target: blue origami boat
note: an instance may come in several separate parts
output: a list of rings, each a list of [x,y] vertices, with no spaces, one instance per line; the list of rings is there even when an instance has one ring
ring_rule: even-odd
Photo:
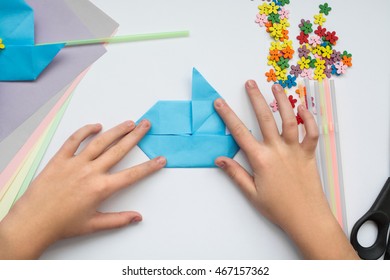
[[[226,126],[215,110],[213,104],[216,99],[221,97],[217,92],[194,67],[192,81],[192,101],[159,101],[137,121],[148,119],[152,124],[152,128],[138,145],[149,158],[154,158],[158,156],[165,156],[167,160],[167,167],[176,168],[211,167],[215,167],[215,159],[220,156],[224,156],[232,158],[238,152],[239,148],[237,144],[231,135],[226,133]]]
[[[0,49],[0,81],[28,81],[35,80],[54,58],[57,54],[64,46],[64,44],[54,44],[42,46],[35,46],[34,37],[34,10],[23,0],[0,0],[0,37],[4,45],[4,49]]]

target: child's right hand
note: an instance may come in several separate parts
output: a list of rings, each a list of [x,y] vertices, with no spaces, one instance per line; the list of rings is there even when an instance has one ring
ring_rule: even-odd
[[[223,99],[215,100],[215,108],[228,127],[236,141],[246,155],[253,171],[253,176],[248,172],[237,162],[229,158],[221,157],[216,160],[216,164],[225,171],[240,188],[250,201],[261,213],[283,229],[296,243],[306,258],[324,259],[358,258],[356,254],[333,215],[329,207],[323,192],[316,164],[315,153],[318,137],[318,129],[312,114],[302,105],[298,106],[298,111],[305,124],[306,135],[303,141],[299,142],[297,121],[290,103],[282,87],[278,85],[273,85],[272,90],[278,105],[282,121],[282,131],[280,135],[272,113],[254,81],[247,81],[246,88],[257,118],[264,140],[263,142],[258,142]]]

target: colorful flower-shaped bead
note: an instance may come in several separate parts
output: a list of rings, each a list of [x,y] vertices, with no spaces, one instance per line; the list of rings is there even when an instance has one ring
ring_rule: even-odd
[[[299,58],[303,57],[307,58],[310,53],[310,50],[305,46],[307,45],[304,45],[298,48],[299,57],[301,57]]]
[[[333,63],[337,63],[337,62],[341,61],[341,53],[339,51],[333,50],[333,53],[331,54],[331,58],[330,58]]]
[[[273,60],[277,62],[278,62],[282,54],[277,50],[270,50],[270,53],[269,51],[270,56],[269,57],[268,56],[269,60]]]
[[[323,69],[315,69],[313,78],[316,80],[321,81],[326,78],[326,76]]]
[[[315,47],[322,44],[322,41],[320,36],[316,35],[313,35],[309,37],[308,42],[312,47]]]
[[[326,3],[319,5],[320,11],[320,13],[327,15],[329,15],[329,12],[333,9],[327,4],[329,3]]]
[[[342,75],[340,74],[345,74],[348,67],[346,64],[345,66],[343,62],[339,62],[335,64],[335,66],[337,70],[337,74]]]
[[[319,14],[315,15],[314,16],[314,23],[320,26],[321,26],[326,22],[326,18],[324,17],[322,13]]]
[[[268,23],[268,19],[266,15],[264,14],[257,14],[256,17],[255,22],[259,24],[260,28],[261,27],[265,26],[266,23]]]
[[[322,38],[323,37],[326,35],[327,29],[325,28],[320,27],[322,26],[318,26],[316,30],[314,32],[315,34]]]
[[[297,99],[296,99],[291,95],[289,95],[288,100],[289,100],[292,107],[293,108],[295,108],[296,105],[295,104],[297,103]]]
[[[289,88],[291,88],[297,86],[296,79],[296,77],[294,76],[288,75],[286,82],[286,86]]]
[[[296,116],[297,124],[299,125],[300,124],[304,124],[304,122],[300,115],[298,113]]]
[[[272,25],[273,26],[269,28],[270,34],[275,40],[279,40],[282,36],[283,38],[282,30],[283,30],[281,26],[280,25],[280,24],[275,23]]]
[[[338,39],[337,35],[336,37],[336,33],[335,31],[331,32],[328,31],[325,36],[325,39],[331,43],[332,45],[336,45],[336,43]]]
[[[341,56],[343,57],[345,56],[349,57],[352,57],[352,54],[351,54],[346,51],[345,50]]]
[[[272,2],[269,4],[270,8],[269,6],[270,11],[270,15],[271,13],[275,14],[279,14],[278,13],[280,6],[276,5],[275,2]]]
[[[349,66],[347,67],[351,67],[352,65],[352,55],[351,57],[345,56],[343,56],[342,60],[343,64]]]
[[[310,64],[311,60],[307,58],[303,57],[301,57],[301,59],[297,62],[299,65],[301,69],[308,69],[310,68]]]
[[[302,30],[299,35],[295,38],[299,41],[299,45],[300,43],[301,45],[305,43],[309,43],[308,42],[309,35],[304,33]]]
[[[310,69],[303,69],[301,75],[302,78],[307,78],[311,80],[313,79],[313,77],[312,70]]]
[[[316,68],[319,69],[323,70],[326,69],[325,62],[326,61],[318,58],[314,61],[316,62],[314,63]]]
[[[286,19],[281,19],[280,22],[280,24],[283,29],[288,29],[286,28],[290,27],[290,25],[289,21],[285,18]]]
[[[333,49],[328,45],[325,47],[321,47],[322,57],[327,58],[329,58],[330,59],[333,52]]]
[[[280,16],[279,14],[275,14],[273,13],[268,16],[268,21],[272,22],[273,23],[280,23]]]
[[[287,80],[287,69],[282,69],[278,66],[276,66],[275,69],[275,73],[278,79],[278,80],[282,80],[283,81]]]
[[[327,78],[331,78],[332,76],[332,69],[327,67],[324,71],[324,75],[325,74]]]
[[[271,13],[270,6],[268,3],[263,3],[263,4],[258,6],[259,12],[261,14],[263,14],[267,16]]]
[[[284,6],[288,4],[290,4],[290,0],[280,0],[278,1],[280,6]]]
[[[285,9],[284,7],[283,8],[282,6],[278,12],[281,20],[286,19],[290,18],[289,17],[289,15],[290,11]]]
[[[302,68],[301,70],[300,66],[296,65],[292,65],[291,67],[290,74],[296,76],[294,77],[298,77],[302,72]]]
[[[273,102],[269,104],[273,112],[279,111],[278,110],[278,105],[276,100],[273,100]]]
[[[267,76],[267,81],[270,82],[272,81],[275,82],[277,81],[277,79],[275,71],[272,69],[269,70],[269,71],[265,73],[266,78]]]
[[[292,59],[293,57],[293,55],[295,52],[292,48],[288,46],[289,47],[285,47],[287,48],[282,49],[283,57],[287,59]]]
[[[281,50],[283,49],[281,44],[278,40],[277,42],[271,42],[270,50]]]
[[[301,31],[305,33],[305,34],[309,34],[309,33],[313,32],[312,25],[309,20],[306,20],[306,22],[303,18],[301,21],[301,24],[299,26]]]

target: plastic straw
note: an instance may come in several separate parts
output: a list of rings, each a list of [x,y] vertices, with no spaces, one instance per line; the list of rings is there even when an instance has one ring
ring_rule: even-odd
[[[322,115],[320,103],[319,82],[315,81],[315,98],[316,102],[315,102],[317,113],[317,123],[319,130],[319,158],[321,159],[321,163],[320,165],[322,177],[323,189],[328,201],[330,201],[329,185],[328,183],[327,168],[326,161],[323,160],[326,158],[324,128],[323,129]]]
[[[307,102],[306,101],[307,108],[315,117],[316,115],[315,111],[315,107],[312,106],[312,97],[310,85],[309,81],[306,77],[304,80],[305,85],[305,89]],[[322,177],[323,177],[321,170],[322,170],[321,160],[320,151],[320,145],[317,145],[316,152],[315,150],[316,155],[316,159],[317,169],[321,179],[322,184],[324,187],[324,181]]]
[[[327,173],[328,189],[330,201],[329,200],[330,204],[333,214],[337,217],[336,205],[334,189],[334,181],[332,163],[332,157],[330,143],[330,139],[327,113],[326,104],[325,92],[323,82],[319,83],[320,102],[322,122],[324,133],[325,158],[325,160]]]
[[[334,80],[330,80],[330,90],[333,113],[333,119],[335,139],[336,147],[336,151],[338,167],[338,175],[339,191],[338,189],[339,196],[339,200],[342,217],[342,225],[346,233],[348,232],[346,216],[345,197],[343,178],[342,161],[340,146],[339,130],[338,119],[337,104],[336,100],[335,87]]]
[[[150,40],[166,39],[168,38],[189,37],[189,31],[174,31],[172,32],[151,33],[143,34],[126,35],[104,38],[91,39],[83,40],[75,40],[59,42],[51,43],[37,44],[37,46],[40,46],[56,44],[65,44],[66,47],[73,46],[88,45],[93,44],[116,43],[130,42]]]
[[[330,89],[329,81],[324,79],[325,97],[326,107],[327,113],[329,132],[330,148],[332,164],[333,184],[334,189],[333,191],[335,200],[336,212],[337,218],[341,225],[343,224],[343,218],[341,206],[340,195],[339,178],[339,174],[338,165],[339,167],[337,152],[335,134],[334,127],[333,112]]]

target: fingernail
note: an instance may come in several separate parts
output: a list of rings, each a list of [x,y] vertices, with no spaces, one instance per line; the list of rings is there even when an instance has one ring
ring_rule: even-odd
[[[278,84],[274,84],[273,87],[278,93],[284,93],[284,90],[282,86]]]
[[[130,222],[130,224],[137,223],[142,221],[142,217],[138,216],[134,217]]]
[[[156,160],[159,165],[164,166],[165,166],[166,162],[166,161],[165,157],[160,156],[160,158],[159,156]]]
[[[138,127],[143,128],[149,128],[150,124],[149,121],[145,120],[143,120],[139,123]]]
[[[248,80],[247,83],[247,87],[252,89],[256,87],[256,82],[252,80]]]
[[[216,100],[215,103],[215,107],[218,108],[222,108],[224,106],[224,102],[223,99],[220,98]]]
[[[223,169],[226,165],[224,161],[219,161],[217,163],[216,161],[216,165],[220,168]]]
[[[135,124],[133,121],[125,121],[124,123],[129,129],[134,128]]]

